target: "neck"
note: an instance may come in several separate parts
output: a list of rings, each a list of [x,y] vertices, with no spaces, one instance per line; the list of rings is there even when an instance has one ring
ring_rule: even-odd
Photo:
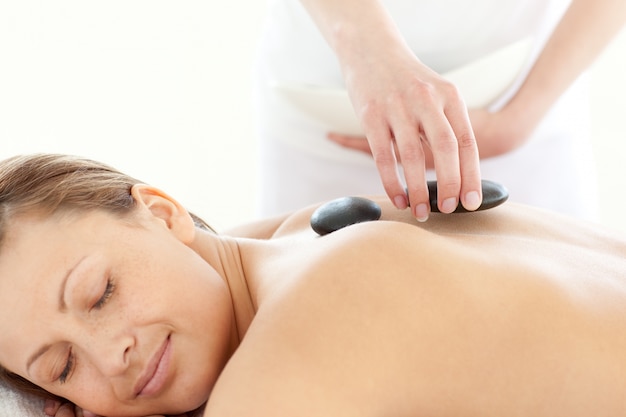
[[[232,301],[234,317],[233,324],[233,348],[237,347],[247,331],[256,312],[256,307],[252,300],[252,295],[244,271],[242,264],[240,248],[237,240],[230,237],[216,235],[212,233],[198,230],[196,237],[191,246],[203,259],[208,262],[224,280],[229,289]]]

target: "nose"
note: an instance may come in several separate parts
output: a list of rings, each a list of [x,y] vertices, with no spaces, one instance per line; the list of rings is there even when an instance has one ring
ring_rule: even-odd
[[[127,370],[130,365],[131,356],[135,343],[135,338],[130,329],[121,326],[115,328],[102,324],[84,329],[82,334],[77,335],[78,344],[94,365],[104,376],[114,377],[122,374]]]

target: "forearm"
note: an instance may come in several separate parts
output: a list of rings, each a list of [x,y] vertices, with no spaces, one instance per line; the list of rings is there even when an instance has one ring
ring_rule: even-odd
[[[410,49],[387,11],[379,0],[300,0],[311,16],[337,56],[350,97],[357,116],[361,122],[387,195],[397,208],[413,207],[415,218],[425,221],[430,210],[424,170],[425,161],[424,148],[426,143],[432,151],[439,182],[439,207],[442,212],[452,212],[460,201],[469,210],[476,209],[480,203],[480,172],[478,166],[478,151],[463,100],[455,87],[421,62]],[[401,183],[397,169],[398,158],[402,163],[406,186]],[[398,153],[399,157],[394,156],[394,146]]]
[[[392,19],[383,5],[377,0],[300,0],[335,53],[343,70],[359,63],[370,60],[374,63],[380,64],[380,58],[396,49],[408,52],[405,42]]]
[[[519,91],[503,109],[511,112],[522,118],[526,125],[535,126],[560,96],[597,57],[624,24],[626,20],[626,2],[622,0],[573,0],[569,8],[556,28]]]

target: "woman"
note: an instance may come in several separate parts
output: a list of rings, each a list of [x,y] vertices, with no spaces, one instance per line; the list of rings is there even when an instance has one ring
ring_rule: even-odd
[[[419,227],[408,210],[398,211],[382,198],[383,220],[358,224],[318,237],[308,226],[313,207],[220,236],[198,226],[181,204],[163,192],[98,163],[66,156],[38,155],[13,158],[0,164],[0,333],[0,363],[14,380],[25,380],[100,416],[176,415],[206,405],[203,416],[429,415],[538,416],[624,415],[626,374],[626,240],[597,227],[536,209],[508,204],[491,210],[468,214],[436,215]],[[58,404],[47,409],[50,414],[58,411]],[[58,414],[73,415],[66,407]]]
[[[480,173],[486,178],[508,185],[512,200],[594,220],[597,215],[595,173],[590,143],[587,84],[583,73],[626,21],[626,3],[621,0],[480,0],[472,2],[453,0],[271,0],[267,24],[259,49],[257,87],[260,147],[259,212],[266,216],[348,194],[386,194],[397,208],[404,209],[409,201],[416,218],[426,220],[430,210],[425,191],[425,177],[437,177],[440,187],[439,210],[451,212],[460,200],[466,208],[475,207],[481,197],[474,194]],[[310,101],[328,89],[346,89],[366,139],[347,134],[339,123],[324,123],[312,116]],[[293,90],[312,90],[311,96],[299,97],[307,105],[300,108],[293,98]],[[329,93],[319,107],[333,109],[335,95]],[[483,93],[480,102],[471,100],[468,91]],[[393,147],[402,163],[402,172],[397,173]],[[446,74],[464,72],[463,80]],[[476,155],[476,145],[480,151],[480,169]],[[372,152],[373,159],[359,151]],[[463,70],[478,65],[480,70]]]

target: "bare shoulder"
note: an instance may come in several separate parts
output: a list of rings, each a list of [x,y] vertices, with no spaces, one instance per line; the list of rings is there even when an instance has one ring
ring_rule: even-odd
[[[290,248],[300,255],[288,271],[295,277],[272,301],[262,305],[241,346],[220,377],[209,402],[206,416],[360,415],[365,417],[387,415],[487,415],[485,409],[506,416],[512,408],[528,415],[590,415],[599,402],[624,412],[621,387],[626,386],[624,357],[626,317],[626,284],[617,278],[626,268],[623,257],[603,255],[621,246],[619,237],[610,241],[595,258],[585,246],[596,246],[610,236],[594,227],[524,209],[512,205],[478,214],[430,219],[427,227],[415,227],[410,219],[397,218],[398,212],[391,212],[387,220],[354,225]],[[540,399],[551,398],[549,407]],[[597,267],[595,260],[602,260],[603,268]]]
[[[626,236],[618,234],[601,225],[583,221],[565,215],[534,207],[510,202],[489,210],[470,213],[448,214],[432,213],[428,221],[423,223],[418,222],[413,218],[409,209],[398,210],[389,202],[386,196],[367,196],[381,207],[381,220],[403,223],[441,235],[485,235],[505,237],[510,236],[523,237],[538,240],[548,237],[553,241],[557,240],[591,248],[600,246],[605,250],[614,250],[626,256],[625,246]],[[277,238],[304,232],[314,236],[310,224],[311,215],[321,204],[316,204],[302,209],[283,217],[273,225],[271,237]]]
[[[307,258],[294,273],[299,277],[268,304],[262,305],[242,344],[219,379],[207,407],[207,416],[259,416],[296,415],[300,416],[343,415],[379,416],[396,409],[401,414],[414,408],[430,390],[434,368],[420,370],[425,358],[433,361],[432,344],[423,342],[432,337],[445,338],[436,311],[462,305],[455,302],[457,296],[437,289],[437,268],[447,269],[451,264],[423,262],[437,251],[430,232],[402,223],[381,221],[356,225],[317,239],[305,247]]]

